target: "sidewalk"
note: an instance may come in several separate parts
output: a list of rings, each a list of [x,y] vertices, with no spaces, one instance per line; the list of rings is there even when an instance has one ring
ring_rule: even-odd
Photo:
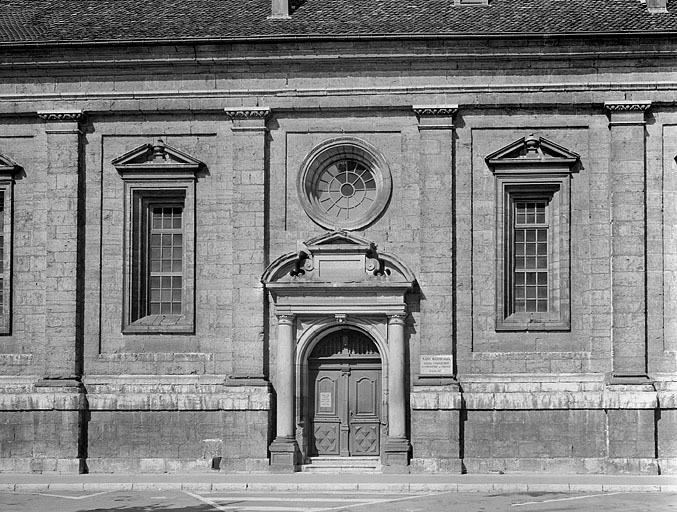
[[[0,491],[44,492],[49,491],[85,491],[177,489],[201,492],[219,491],[282,492],[393,492],[416,493],[439,492],[664,492],[677,493],[677,475],[602,475],[580,474],[474,474],[470,475],[426,474],[399,475],[368,473],[227,474],[215,472],[201,473],[157,474],[100,474],[78,475],[44,474],[0,474]]]

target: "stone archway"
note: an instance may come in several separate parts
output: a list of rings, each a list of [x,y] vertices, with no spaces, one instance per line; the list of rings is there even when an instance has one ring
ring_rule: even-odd
[[[282,471],[296,471],[302,461],[298,438],[304,439],[304,433],[299,431],[299,410],[302,406],[298,393],[304,384],[299,366],[312,351],[308,351],[309,344],[320,331],[331,326],[368,325],[376,333],[381,333],[379,347],[381,354],[387,353],[388,365],[383,367],[383,410],[387,412],[387,435],[380,452],[384,471],[407,471],[410,446],[406,433],[405,366],[405,343],[406,295],[414,286],[414,275],[397,259],[387,254],[377,253],[375,245],[369,241],[339,230],[307,241],[298,252],[285,255],[272,263],[263,275],[262,281],[271,296],[278,321],[276,376],[275,382],[277,397],[276,437],[270,447],[271,457],[271,468]]]

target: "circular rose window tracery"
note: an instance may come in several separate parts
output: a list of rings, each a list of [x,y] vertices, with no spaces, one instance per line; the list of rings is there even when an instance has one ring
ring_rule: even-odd
[[[359,229],[373,222],[384,210],[390,197],[391,185],[390,171],[385,160],[375,148],[365,141],[352,137],[343,137],[326,141],[314,149],[304,161],[299,175],[298,190],[301,202],[307,214],[317,223],[326,228]]]

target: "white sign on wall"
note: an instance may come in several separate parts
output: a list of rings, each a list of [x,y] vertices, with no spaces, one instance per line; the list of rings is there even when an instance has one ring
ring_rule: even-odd
[[[453,355],[420,355],[420,375],[453,375]]]

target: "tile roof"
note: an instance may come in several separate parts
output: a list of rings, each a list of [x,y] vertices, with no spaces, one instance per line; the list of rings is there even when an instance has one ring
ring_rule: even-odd
[[[295,0],[292,17],[288,20],[269,20],[270,0],[0,0],[0,43],[42,43],[46,42],[210,39],[296,37],[363,37],[367,36],[454,35],[549,34],[637,32],[677,32],[677,0],[669,0],[668,13],[650,14],[640,0],[491,0],[490,6],[454,6],[452,0]]]

